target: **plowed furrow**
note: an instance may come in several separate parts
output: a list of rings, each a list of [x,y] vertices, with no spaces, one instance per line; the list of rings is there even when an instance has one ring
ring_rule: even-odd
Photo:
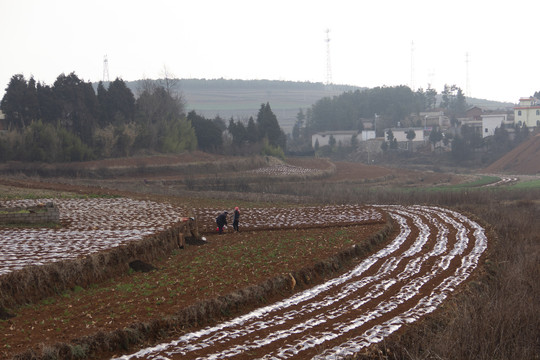
[[[304,359],[309,358],[330,359],[352,354],[369,345],[378,342],[401,327],[436,309],[450,293],[470,275],[488,244],[484,230],[479,224],[456,212],[441,208],[420,206],[384,206],[379,208],[388,212],[400,229],[387,246],[357,264],[354,269],[325,283],[281,301],[224,323],[185,335],[169,343],[142,350],[122,359]]]

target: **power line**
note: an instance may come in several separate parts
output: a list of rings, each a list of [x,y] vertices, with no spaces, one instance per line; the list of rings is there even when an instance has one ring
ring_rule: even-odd
[[[410,71],[411,71],[410,77],[411,75],[410,83],[410,87],[414,92],[414,85],[415,87],[414,80],[414,41],[412,41],[411,44],[411,58],[410,63],[411,67]]]
[[[466,96],[470,98],[471,96],[470,82],[469,75],[469,62],[470,62],[469,58],[469,54],[470,53],[466,52]]]

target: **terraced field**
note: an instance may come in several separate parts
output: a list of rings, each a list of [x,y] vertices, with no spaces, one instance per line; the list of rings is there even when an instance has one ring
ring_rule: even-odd
[[[62,227],[58,229],[44,228],[0,228],[0,275],[17,270],[29,265],[41,265],[46,263],[81,257],[138,240],[163,230],[179,222],[182,217],[186,215],[186,210],[169,204],[123,198],[107,199],[53,199],[17,200],[0,202],[0,207],[24,207],[52,201],[59,209]],[[351,206],[323,206],[324,207],[266,208],[251,208],[242,212],[242,230],[251,230],[335,226],[379,222],[382,218],[381,211],[373,207]],[[215,208],[194,209],[202,231],[211,233],[215,228],[215,218],[222,210]]]
[[[144,237],[166,229],[179,221],[184,214],[184,210],[169,204],[123,198],[106,199],[101,197],[94,199],[54,199],[16,200],[0,202],[0,207],[22,207],[33,206],[51,201],[55,203],[59,210],[62,227],[57,229],[51,228],[34,228],[0,227],[0,275],[31,265],[41,265],[46,263],[75,258],[84,256],[134,241],[140,240]]]
[[[261,308],[226,322],[184,335],[169,342],[117,358],[120,359],[276,359],[297,358],[334,359],[354,354],[371,344],[379,342],[405,325],[416,321],[442,304],[449,294],[465,281],[476,267],[487,246],[485,230],[476,222],[459,213],[442,208],[422,206],[380,206],[371,208],[374,215],[380,211],[387,212],[399,226],[399,231],[387,246],[362,261],[352,270],[338,277],[279,302]]]
[[[400,228],[387,246],[365,259],[349,272],[315,287],[298,293],[289,298],[258,309],[238,318],[188,334],[151,348],[147,348],[118,359],[209,359],[338,358],[356,353],[371,344],[379,342],[402,327],[435,310],[473,271],[487,246],[485,231],[479,224],[463,215],[447,209],[423,206],[382,206],[331,205],[320,207],[260,208],[242,209],[241,221],[242,229],[248,231],[271,229],[302,229],[380,223],[387,213]],[[0,228],[1,261],[0,275],[27,266],[83,256],[143,238],[174,224],[185,213],[184,209],[167,204],[123,198],[110,199],[49,199],[4,201],[1,206],[30,206],[41,202],[53,200],[60,209],[62,229],[30,229]],[[211,208],[194,209],[203,230],[213,231],[215,217],[223,209]]]

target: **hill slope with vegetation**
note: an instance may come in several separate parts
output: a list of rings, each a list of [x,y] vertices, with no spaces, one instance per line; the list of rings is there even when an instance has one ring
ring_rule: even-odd
[[[262,103],[270,103],[279,120],[279,124],[285,131],[290,134],[300,108],[306,109],[322,98],[335,96],[347,91],[353,91],[361,87],[342,85],[333,85],[329,87],[321,83],[283,81],[261,80],[194,79],[193,79],[176,79],[174,84],[182,94],[188,112],[193,110],[198,114],[207,118],[214,118],[218,116],[227,121],[232,117],[236,120],[246,120],[251,116],[255,117]],[[128,86],[136,95],[141,87],[143,80],[126,82]]]

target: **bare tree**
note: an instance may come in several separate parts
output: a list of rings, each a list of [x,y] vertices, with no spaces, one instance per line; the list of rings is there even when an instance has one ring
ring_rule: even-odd
[[[158,80],[158,83],[164,88],[168,95],[178,103],[183,112],[185,108],[185,103],[184,98],[180,90],[180,80],[168,69],[166,65],[164,65],[161,74],[162,79]]]
[[[179,92],[179,86],[180,82],[178,78],[164,65],[161,74],[162,79],[159,80],[160,85],[166,90],[168,94],[174,97],[178,96]]]

